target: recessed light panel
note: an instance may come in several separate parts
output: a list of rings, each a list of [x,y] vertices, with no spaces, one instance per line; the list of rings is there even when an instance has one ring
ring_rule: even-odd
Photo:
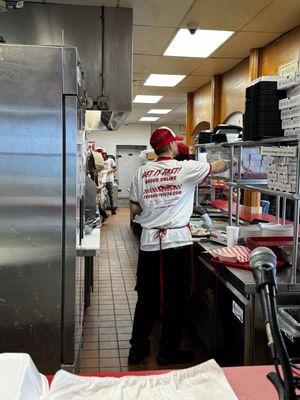
[[[211,54],[225,42],[234,32],[232,31],[206,30],[201,30],[199,29],[192,35],[188,29],[182,28],[177,33],[175,37],[163,55],[166,56],[197,57],[206,58]]]
[[[146,81],[145,80],[144,86],[152,86],[169,87],[173,87],[175,86],[187,76],[185,75],[180,75],[160,74],[151,74]]]
[[[148,114],[166,114],[172,111],[172,109],[152,109],[148,111]]]
[[[160,118],[158,117],[143,117],[138,121],[147,122],[153,122],[158,120]]]
[[[144,95],[137,95],[133,101],[133,103],[157,103],[163,96]]]

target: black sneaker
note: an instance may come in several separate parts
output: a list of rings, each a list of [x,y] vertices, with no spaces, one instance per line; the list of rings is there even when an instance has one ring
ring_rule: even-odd
[[[102,223],[103,223],[109,218],[109,214],[106,214],[106,215],[102,217]]]
[[[116,215],[116,210],[115,207],[112,211],[112,215]]]
[[[163,366],[175,364],[182,364],[189,363],[193,361],[194,361],[194,354],[190,351],[179,350],[175,350],[169,351],[171,350],[164,351],[166,350],[161,349],[157,357],[157,364],[161,366]]]
[[[129,351],[128,362],[130,364],[137,364],[145,359],[150,353],[150,348],[145,348],[141,349],[135,346],[132,346]]]

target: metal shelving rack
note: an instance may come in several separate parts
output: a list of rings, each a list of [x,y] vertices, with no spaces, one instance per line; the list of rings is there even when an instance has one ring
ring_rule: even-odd
[[[279,137],[255,141],[240,141],[228,143],[223,143],[222,146],[230,148],[230,179],[228,183],[229,187],[229,224],[233,225],[232,211],[233,213],[233,190],[235,187],[237,191],[236,214],[236,225],[239,225],[240,205],[240,197],[241,189],[246,189],[274,196],[276,197],[276,221],[279,222],[280,218],[280,198],[283,198],[282,217],[283,225],[286,220],[286,199],[294,200],[294,219],[293,242],[292,268],[291,279],[291,284],[297,284],[297,266],[298,248],[299,228],[300,206],[300,137]],[[296,185],[296,189],[295,193],[285,192],[282,191],[269,189],[266,185],[257,184],[253,184],[254,179],[251,179],[251,185],[248,179],[241,179],[241,166],[242,152],[243,148],[252,147],[259,147],[273,145],[277,147],[283,145],[297,145],[297,162]],[[237,170],[237,181],[234,180],[234,151],[237,147],[239,151]]]
[[[300,137],[292,136],[294,137],[281,137],[259,140],[261,141],[240,141],[225,143],[220,143],[200,144],[195,146],[195,149],[204,146],[208,148],[228,148],[230,155],[230,165],[229,178],[211,174],[210,178],[226,181],[229,187],[229,201],[228,212],[229,224],[233,225],[233,191],[235,188],[237,192],[236,211],[236,218],[235,223],[239,226],[240,214],[240,207],[241,189],[245,189],[266,194],[271,195],[276,197],[276,222],[280,221],[280,198],[283,198],[282,213],[282,222],[285,223],[286,219],[286,199],[294,200],[294,219],[293,242],[292,269],[290,284],[290,290],[299,290],[299,284],[297,284],[297,266],[298,248],[299,228],[300,206]],[[241,174],[242,148],[269,146],[268,145],[280,146],[285,145],[297,145],[297,162],[296,185],[296,189],[295,193],[286,192],[269,189],[266,184],[266,180],[258,179],[243,179]],[[234,156],[236,148],[238,150],[237,178],[234,178]]]

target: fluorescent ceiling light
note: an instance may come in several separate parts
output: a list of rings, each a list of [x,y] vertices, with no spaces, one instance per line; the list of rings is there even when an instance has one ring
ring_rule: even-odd
[[[160,118],[158,117],[143,117],[138,121],[147,122],[151,122],[156,121]]]
[[[175,86],[187,76],[185,75],[180,75],[160,74],[151,74],[146,81],[145,80],[144,86],[152,86],[169,87],[173,87]]]
[[[148,111],[148,114],[166,114],[172,111],[172,109],[152,109]]]
[[[191,34],[188,29],[182,28],[177,33],[175,37],[165,52],[163,56],[172,56],[193,57],[197,57],[206,58],[211,54],[227,40],[234,32],[232,31],[204,30],[196,30],[195,34]]]
[[[164,96],[159,96],[145,95],[137,95],[133,101],[133,103],[156,103]]]

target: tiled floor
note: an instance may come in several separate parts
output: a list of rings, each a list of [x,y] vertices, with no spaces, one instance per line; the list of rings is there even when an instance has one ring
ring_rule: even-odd
[[[101,247],[94,260],[94,289],[91,299],[91,305],[87,310],[85,316],[83,344],[81,355],[81,373],[100,372],[117,372],[131,370],[147,370],[160,369],[154,360],[158,351],[159,327],[155,327],[151,340],[152,346],[152,354],[142,364],[134,366],[128,366],[127,359],[130,346],[129,341],[131,335],[133,315],[137,296],[134,290],[138,248],[138,240],[129,228],[129,209],[118,209],[117,216],[110,216],[106,223],[101,227]],[[207,359],[197,339],[188,329],[183,345],[194,349],[197,363]]]

